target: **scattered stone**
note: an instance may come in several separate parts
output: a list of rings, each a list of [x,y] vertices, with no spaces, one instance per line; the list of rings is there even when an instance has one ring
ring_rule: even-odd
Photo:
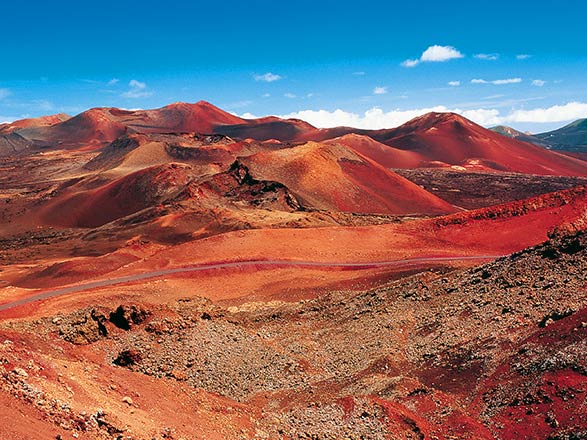
[[[556,321],[560,320],[569,316],[576,312],[571,308],[563,310],[556,310],[551,312],[547,315],[543,317],[541,321],[539,322],[538,326],[542,328],[546,327]]]
[[[122,366],[132,366],[140,362],[142,358],[141,354],[138,351],[130,349],[132,350],[124,350],[120,352],[113,362],[115,365]]]
[[[105,323],[107,320],[105,315],[100,311],[96,309],[84,309],[69,315],[60,318],[59,324],[59,335],[65,340],[77,345],[83,345],[95,342],[108,335],[108,332]]]
[[[13,370],[14,373],[18,376],[22,378],[28,378],[29,375],[28,374],[25,370],[19,367],[15,367]]]
[[[145,319],[149,316],[149,312],[136,305],[126,306],[120,305],[114,312],[110,313],[109,321],[119,328],[125,330],[130,330],[133,324],[139,324],[145,321]]]

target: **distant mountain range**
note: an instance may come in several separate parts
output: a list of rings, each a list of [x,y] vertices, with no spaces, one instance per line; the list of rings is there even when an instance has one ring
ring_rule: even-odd
[[[587,118],[577,120],[561,128],[549,132],[534,134],[524,133],[507,126],[500,126],[492,127],[491,130],[508,137],[518,140],[535,144],[549,149],[577,153],[583,153],[587,154]]]
[[[310,141],[344,145],[387,168],[442,168],[453,167],[464,170],[516,172],[530,174],[583,176],[587,174],[587,162],[551,150],[587,151],[587,124],[584,119],[553,132],[534,136],[506,127],[498,127],[488,130],[457,114],[451,113],[431,113],[415,118],[401,126],[392,129],[368,130],[349,127],[317,128],[302,120],[267,117],[256,119],[244,119],[229,113],[205,101],[195,103],[175,103],[158,109],[129,111],[116,108],[93,108],[73,117],[58,115],[19,121],[9,124],[0,125],[0,157],[44,150],[67,150],[100,151],[117,139],[139,134],[143,135],[192,133],[227,136],[238,141],[245,141],[302,144]]]

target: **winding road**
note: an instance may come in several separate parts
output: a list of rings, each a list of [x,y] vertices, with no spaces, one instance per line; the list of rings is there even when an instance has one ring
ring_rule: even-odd
[[[157,278],[164,276],[210,270],[256,266],[261,267],[281,267],[320,268],[334,268],[358,270],[382,268],[387,267],[400,268],[414,266],[425,263],[430,264],[447,262],[476,260],[483,261],[492,260],[503,256],[501,255],[484,255],[476,256],[425,257],[399,260],[373,262],[324,262],[277,260],[256,260],[214,263],[210,263],[158,270],[137,274],[85,283],[49,290],[42,291],[20,299],[0,305],[0,311],[6,310],[38,301],[77,292],[98,288]]]

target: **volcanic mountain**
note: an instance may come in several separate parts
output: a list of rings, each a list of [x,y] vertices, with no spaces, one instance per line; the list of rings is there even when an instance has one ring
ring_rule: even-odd
[[[113,142],[104,152],[89,163],[86,167],[111,166],[116,175],[129,170],[138,170],[111,183],[93,189],[94,179],[86,179],[57,191],[55,200],[48,204],[43,217],[47,222],[59,220],[57,224],[87,227],[97,226],[164,201],[161,197],[149,196],[153,192],[167,194],[173,187],[176,195],[185,189],[187,196],[199,202],[194,206],[190,205],[190,209],[216,209],[236,202],[241,210],[248,206],[286,211],[299,210],[395,215],[435,215],[451,213],[459,210],[404,178],[362,155],[342,145],[328,145],[311,142],[294,147],[275,149],[264,149],[245,143],[211,144],[212,152],[219,148],[219,159],[230,159],[223,147],[239,147],[241,153],[250,153],[237,158],[226,171],[206,177],[202,173],[210,172],[197,157],[209,158],[204,147],[182,147],[187,151],[180,155],[172,149],[153,141],[141,144],[141,135],[132,135]],[[180,169],[178,164],[169,169],[165,162],[166,157],[184,162]],[[130,150],[121,159],[116,150]],[[159,165],[145,168],[148,160]],[[191,179],[184,177],[187,168]],[[187,190],[189,179],[194,181]],[[167,138],[171,135],[155,135]],[[170,180],[172,174],[179,176]]]
[[[186,132],[213,133],[217,127],[224,125],[233,125],[245,122],[244,120],[221,110],[204,101],[193,104],[179,103],[171,104],[160,109],[131,111],[114,108],[95,108],[84,112],[70,119],[51,125],[32,124],[25,128],[16,129],[12,126],[10,133],[17,134],[30,142],[32,147],[50,147],[88,149],[99,148],[111,142],[123,134],[138,133],[181,133]]]
[[[241,124],[244,120],[220,109],[205,101],[200,101],[194,104],[177,102],[158,109],[148,110],[127,111],[116,109],[108,109],[111,116],[118,122],[122,124],[132,132],[153,133],[172,133],[195,132],[206,134],[212,134],[218,126]]]
[[[32,128],[50,126],[68,120],[70,116],[61,112],[60,114],[38,117],[40,118],[30,118],[18,120],[11,123],[0,124],[0,135],[8,134],[20,129],[27,128]]]
[[[347,147],[387,168],[418,168],[426,165],[427,160],[421,153],[395,148],[379,142],[368,136],[353,133],[324,141],[324,143],[331,145],[341,144]]]
[[[456,114],[450,113],[430,113],[416,118],[397,128],[380,132],[373,132],[371,137],[385,144],[400,149],[418,153],[431,162],[437,162],[439,166],[455,165],[467,168],[547,175],[586,175],[587,165],[582,161],[523,142],[507,138],[480,126]]]
[[[113,108],[93,108],[70,119],[53,124],[35,122],[9,125],[2,127],[0,143],[6,135],[15,134],[29,142],[29,147],[43,148],[52,147],[71,149],[96,149],[108,144],[123,134],[142,133],[178,133],[195,132],[205,134],[236,134],[239,139],[252,138],[260,140],[276,139],[285,140],[295,140],[303,133],[317,130],[310,125],[300,120],[283,120],[273,117],[263,118],[255,120],[245,120],[222,110],[204,101],[193,104],[175,103],[155,110],[138,110],[132,111]]]
[[[0,124],[0,157],[12,154],[29,149],[34,144],[28,139],[16,132],[25,129],[48,127],[68,120],[70,116],[63,114],[54,115],[18,120],[11,123]]]
[[[122,174],[156,165],[161,165],[171,162],[181,162],[191,164],[200,176],[215,174],[219,172],[226,171],[238,156],[245,156],[271,147],[252,141],[236,141],[226,136],[220,135],[202,135],[198,133],[166,134],[149,133],[151,134],[130,134],[121,136],[103,148],[99,154],[86,164],[84,168],[95,171]]]
[[[411,182],[357,152],[338,144],[329,145],[311,142],[299,146],[260,153],[240,159],[254,177],[282,183],[294,193],[304,206],[324,210],[331,210],[347,212],[372,213],[404,215],[409,214],[437,214],[455,212],[455,208]]]
[[[587,175],[587,165],[582,161],[499,135],[455,114],[447,113],[432,113],[416,118],[397,128],[381,130],[364,130],[347,127],[319,129],[301,120],[270,117],[255,119],[244,119],[224,111],[204,101],[193,104],[176,103],[158,109],[129,111],[113,108],[94,108],[67,120],[63,115],[0,127],[0,156],[29,148],[100,149],[120,136],[136,133],[176,133],[195,132],[203,134],[222,134],[237,140],[254,139],[258,141],[275,140],[286,142],[322,141],[341,137],[337,140],[387,167],[408,168],[420,166],[458,166],[470,169],[501,171],[549,175]],[[582,124],[577,124],[571,128],[580,131]],[[387,151],[380,143],[392,148]]]
[[[172,198],[182,191],[192,178],[191,170],[189,166],[182,164],[171,163],[162,165],[146,168],[127,175],[110,183],[91,189],[84,188],[83,183],[71,185],[68,181],[61,189],[56,191],[58,195],[41,209],[42,223],[74,227],[97,227],[116,219],[127,216],[143,209],[155,206]]]
[[[454,114],[429,114],[388,130],[318,129],[302,121],[273,118],[245,120],[203,103],[175,104],[156,110],[92,109],[70,119],[29,121],[3,127],[0,137],[0,260],[0,425],[4,439],[105,438],[307,438],[518,439],[522,438],[577,439],[585,437],[587,306],[585,279],[587,268],[587,180],[564,175],[587,175],[586,163],[494,133]],[[503,170],[535,174],[496,173]]]
[[[525,133],[508,126],[500,125],[499,126],[489,127],[490,130],[508,137],[513,138],[518,138],[524,135],[529,135],[529,133]]]

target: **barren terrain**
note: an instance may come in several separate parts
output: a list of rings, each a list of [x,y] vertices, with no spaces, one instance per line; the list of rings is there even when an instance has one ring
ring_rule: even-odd
[[[454,114],[429,114],[390,130],[318,129],[302,121],[274,118],[242,119],[204,102],[194,104],[177,103],[155,110],[92,109],[72,117],[63,114],[0,126],[0,439],[340,439],[587,439],[587,234],[587,162],[496,134]]]

